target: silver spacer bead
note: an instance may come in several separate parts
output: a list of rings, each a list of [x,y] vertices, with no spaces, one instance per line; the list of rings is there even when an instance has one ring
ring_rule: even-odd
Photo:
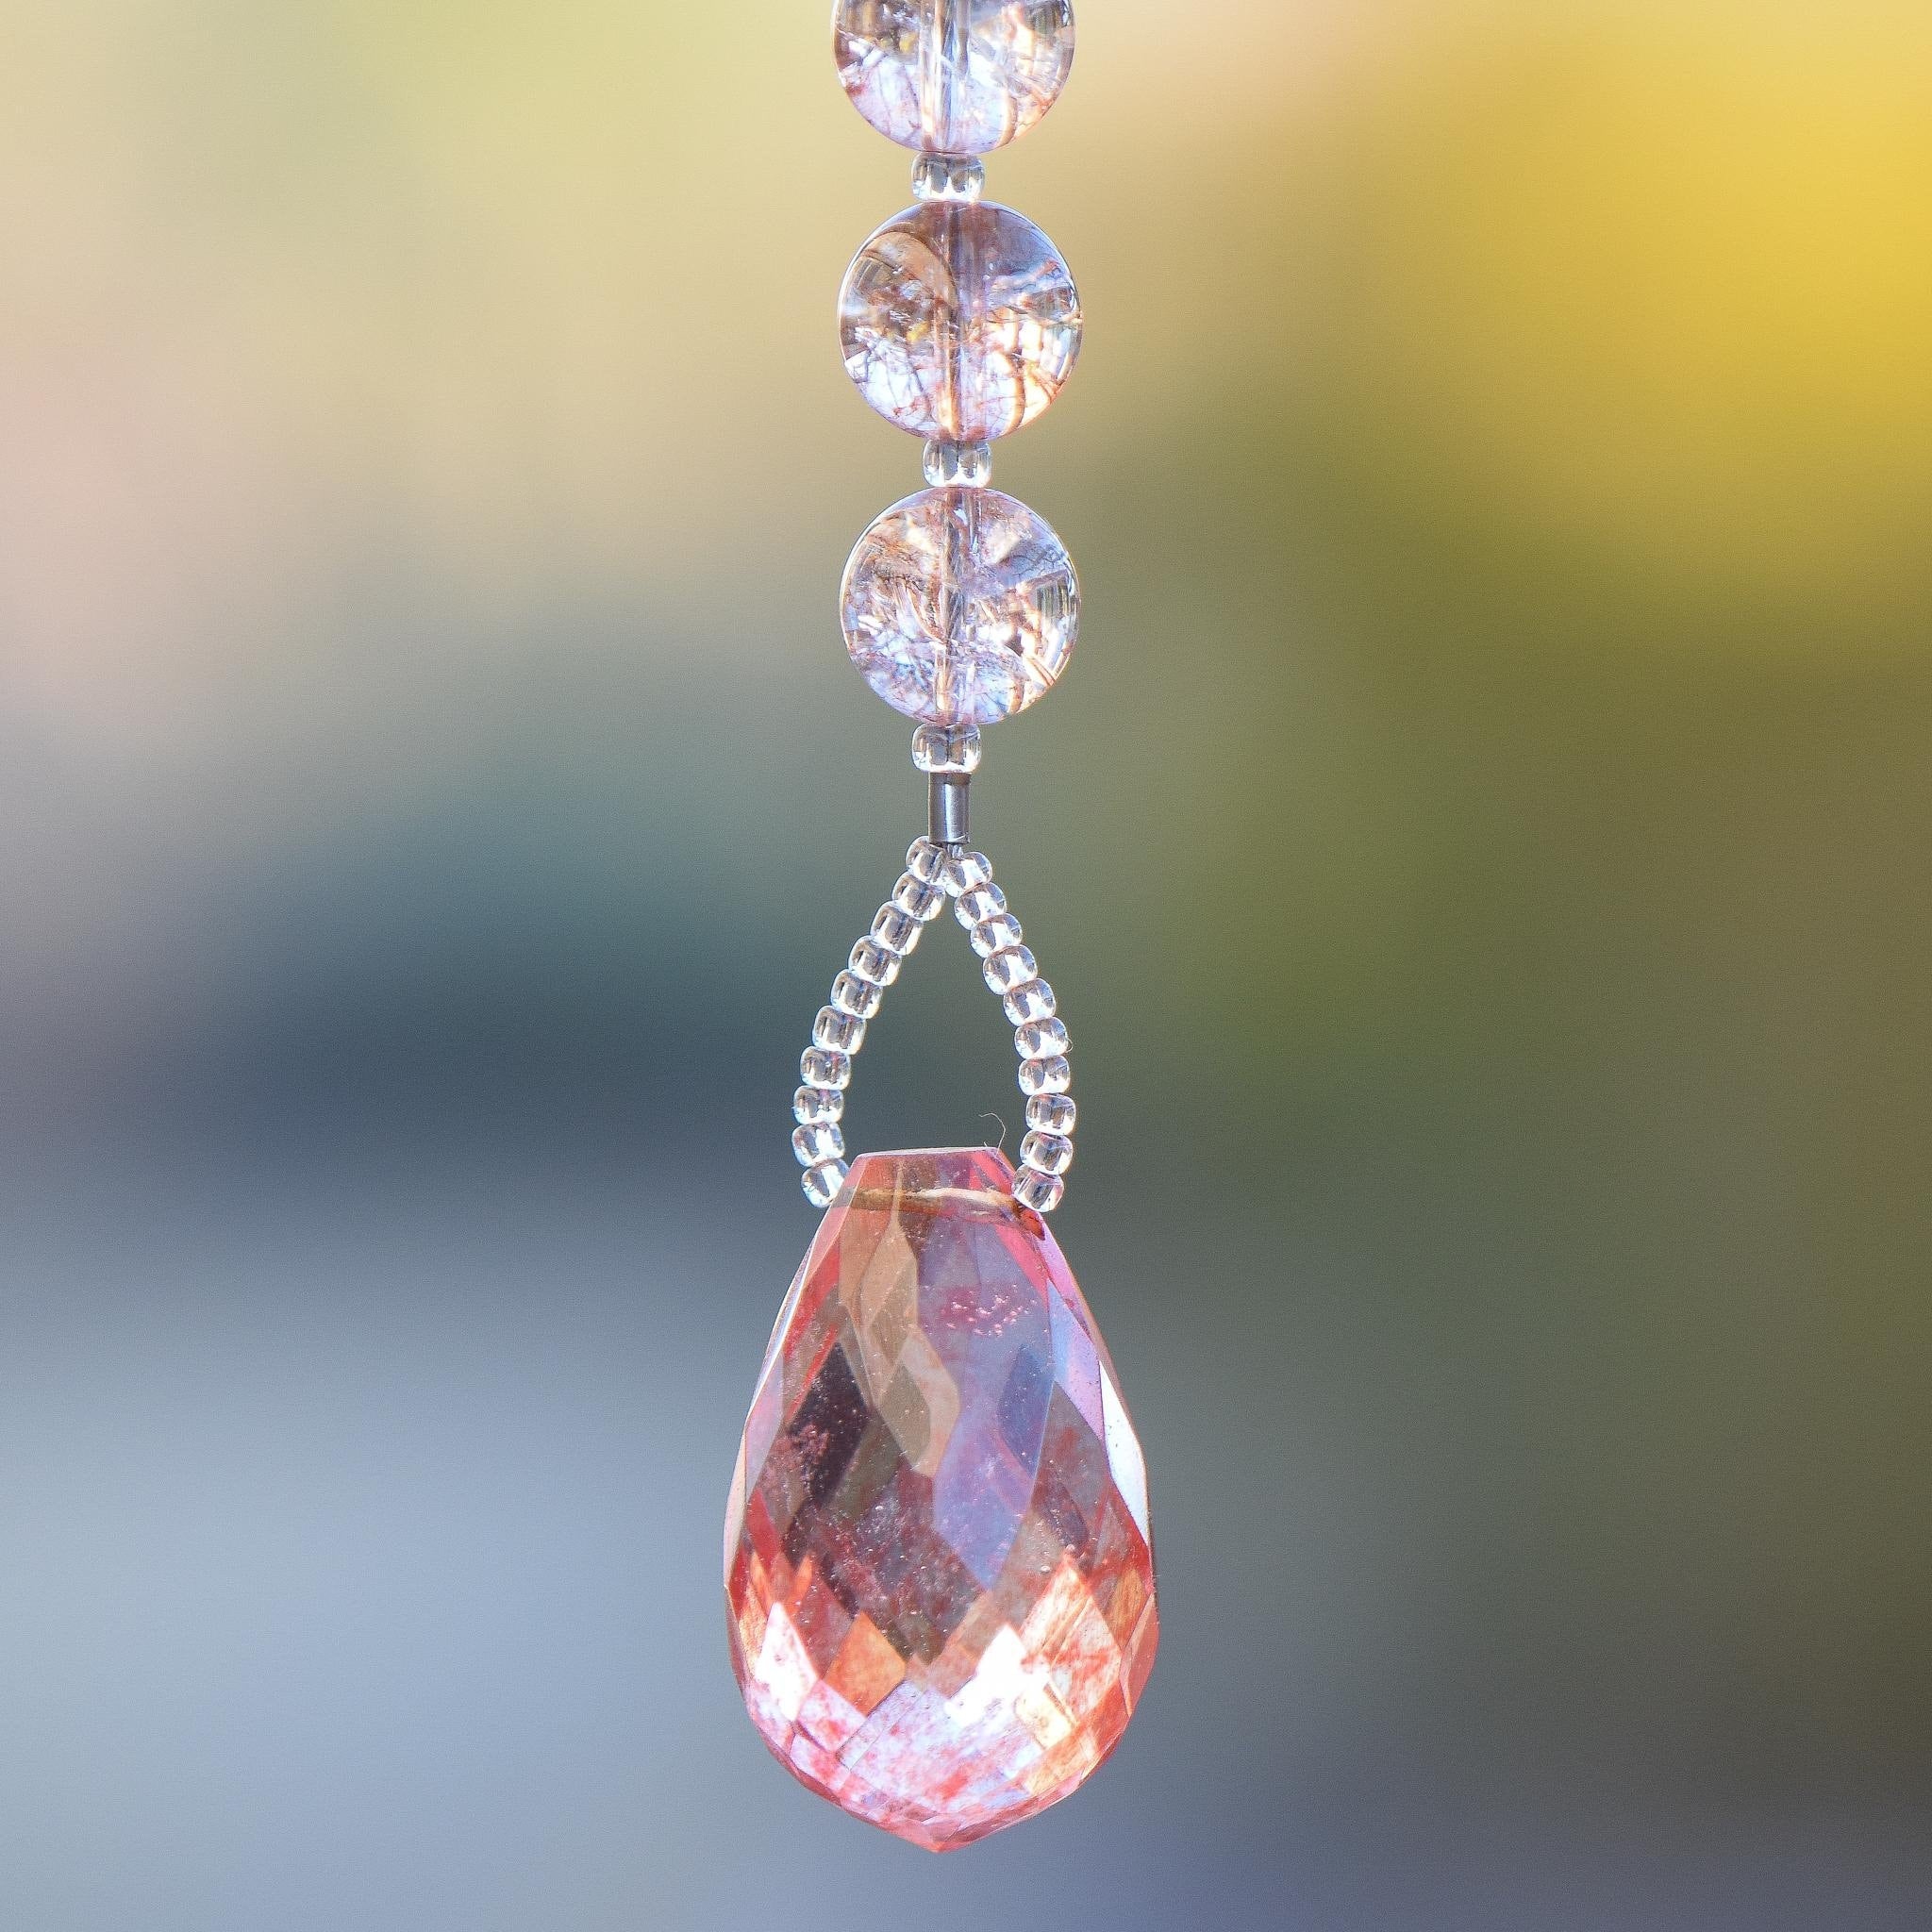
[[[980,489],[990,486],[991,475],[991,445],[985,441],[966,442],[936,438],[925,441],[923,457],[923,474],[929,486]]]
[[[912,192],[918,202],[978,203],[983,197],[985,179],[984,164],[976,158],[921,153],[912,168]]]

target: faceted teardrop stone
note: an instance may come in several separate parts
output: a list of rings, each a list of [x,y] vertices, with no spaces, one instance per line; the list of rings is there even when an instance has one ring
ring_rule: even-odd
[[[923,723],[950,726],[990,724],[1024,708],[1045,693],[1064,670],[1078,633],[1079,593],[1073,563],[1053,529],[1025,505],[990,489],[943,487],[919,492],[886,510],[862,536],[848,561],[842,588],[842,624],[849,655],[872,690],[892,708]]]
[[[870,406],[901,427],[924,438],[973,443],[1000,438],[1034,420],[1055,399],[1077,359],[1083,327],[1073,276],[1046,236],[1032,223],[1006,206],[932,202],[906,210],[880,227],[860,249],[844,280],[840,305],[841,341],[846,370]]]
[[[1066,81],[1075,49],[1072,0],[834,0],[834,47],[841,81],[858,111],[876,129],[902,145],[934,154],[978,155],[992,151],[1030,129],[1051,107]]]
[[[860,1818],[934,1851],[955,1848],[1033,1815],[1076,1789],[1118,1743],[1152,1668],[1158,1631],[1144,1465],[1108,1354],[1054,1237],[1012,1198],[1013,1169],[991,1150],[866,1155],[824,1220],[776,1323],[744,1433],[724,1527],[725,1587],[733,1663],[754,1723],[775,1756],[806,1785]]]

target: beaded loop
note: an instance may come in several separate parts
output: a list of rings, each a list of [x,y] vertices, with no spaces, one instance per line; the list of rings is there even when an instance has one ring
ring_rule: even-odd
[[[820,1011],[801,1068],[805,1083],[794,1096],[793,1151],[805,1171],[802,1189],[815,1207],[829,1207],[847,1177],[841,1120],[854,1058],[899,966],[948,898],[1011,1023],[1029,1130],[1021,1144],[1014,1199],[1042,1216],[1058,1207],[1073,1157],[1076,1108],[1070,1096],[1069,1038],[1052,989],[1044,979],[984,855],[976,851],[950,850],[922,837],[907,852],[906,872],[834,984],[829,1004]]]

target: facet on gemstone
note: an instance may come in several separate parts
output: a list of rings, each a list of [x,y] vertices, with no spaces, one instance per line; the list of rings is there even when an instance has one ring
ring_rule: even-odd
[[[954,1849],[1038,1813],[1079,1786],[1117,1745],[1151,1672],[1159,1635],[1144,1464],[1108,1351],[1053,1235],[1012,1197],[1013,1170],[998,1152],[965,1149],[862,1156],[797,1274],[768,1348],[734,1473],[725,1527],[724,1579],[732,1659],[751,1717],[770,1749],[803,1783],[858,1817],[930,1850]]]
[[[840,299],[841,346],[847,372],[870,406],[897,425],[923,438],[979,444],[1006,435],[1036,418],[1052,403],[1075,365],[1083,332],[1079,298],[1067,266],[1041,229],[1014,210],[995,204],[970,206],[933,202],[908,209],[882,225],[863,245],[847,273]]]
[[[941,155],[967,156],[989,153],[1029,130],[1050,108],[1066,82],[1074,53],[1074,25],[1072,0],[834,0],[834,49],[841,82],[858,111],[874,128],[903,146]]]
[[[1026,506],[991,489],[947,487],[924,491],[887,509],[858,540],[843,575],[841,621],[849,655],[872,690],[892,708],[921,722],[950,726],[993,724],[1034,704],[1060,676],[1076,641],[1079,608],[1078,581],[1064,546],[1050,526]]]

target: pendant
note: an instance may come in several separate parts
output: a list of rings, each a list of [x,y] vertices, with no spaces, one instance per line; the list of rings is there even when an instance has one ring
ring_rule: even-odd
[[[1074,1151],[1068,1029],[988,859],[968,845],[969,786],[982,759],[981,731],[1031,708],[1066,672],[1079,630],[1079,581],[1061,540],[1034,509],[991,488],[991,444],[1044,412],[1074,372],[1085,325],[1073,275],[1045,234],[1015,211],[983,201],[985,155],[1032,127],[1058,96],[1074,54],[1072,0],[958,0],[909,9],[835,0],[834,41],[845,91],[874,127],[916,151],[913,208],[885,223],[859,250],[840,294],[841,339],[848,375],[878,414],[924,441],[924,489],[881,513],[855,545],[842,580],[841,620],[849,658],[874,694],[916,724],[912,761],[927,781],[927,828],[816,1017],[792,1107],[805,1196],[826,1213],[778,1317],[745,1427],[726,1513],[724,1575],[732,1662],[755,1726],[794,1776],[854,1815],[930,1850],[950,1850],[1036,1814],[1079,1787],[1120,1741],[1153,1667],[1158,1628],[1144,1462],[1105,1343],[1044,1218],[1059,1207]],[[949,901],[1012,1028],[1027,1125],[1015,1167],[991,1149],[870,1154],[848,1166],[842,1119],[856,1055],[905,962]]]
[[[1154,1663],[1158,1626],[1144,1464],[1108,1353],[1058,1245],[1039,1216],[1013,1199],[1014,1173],[1002,1155],[984,1149],[874,1154],[857,1159],[797,1274],[771,1339],[733,1476],[724,1552],[732,1660],[752,1719],[772,1752],[806,1785],[856,1816],[935,1852],[961,1846],[1037,1813],[1076,1789],[1119,1742]]]

